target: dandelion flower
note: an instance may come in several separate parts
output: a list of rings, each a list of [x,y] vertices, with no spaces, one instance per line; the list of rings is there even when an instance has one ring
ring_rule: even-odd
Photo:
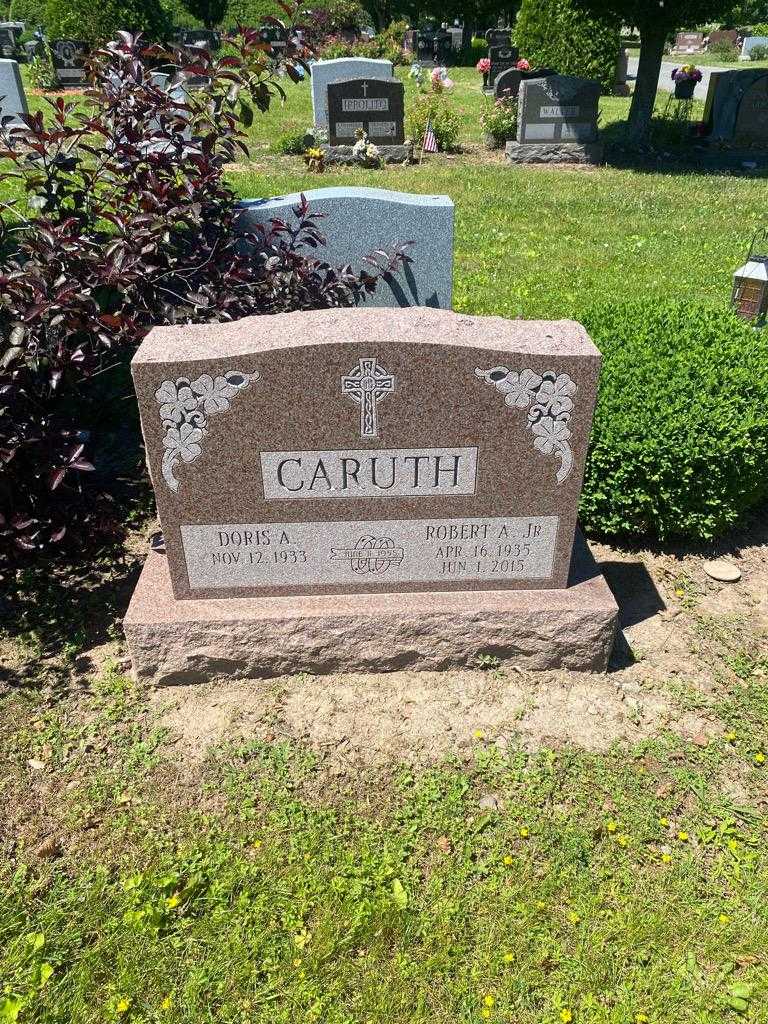
[[[503,859],[503,863],[508,866],[513,864],[514,863],[514,859],[511,855],[506,855]]]
[[[725,740],[729,742],[733,742],[737,739],[737,735],[735,731],[729,731],[724,736]]]
[[[510,963],[514,961],[515,957],[514,953],[510,952],[504,953],[503,959],[505,963]]]
[[[635,1015],[634,1021],[635,1019],[635,1024],[648,1024],[649,1020],[648,1016],[641,1012],[640,1012]]]
[[[606,825],[606,830],[612,834],[616,832],[618,828],[618,823],[614,820],[609,820]]]
[[[729,915],[721,913],[718,918],[719,924],[725,924],[729,923],[731,919]]]
[[[685,831],[679,831],[677,834],[677,838],[682,842],[686,842],[689,838],[689,834]]]
[[[526,838],[530,835],[529,830],[527,827],[522,827],[519,829],[519,833],[520,837],[525,838]]]
[[[573,1016],[572,1011],[568,1008],[563,1008],[560,1012],[560,1019],[563,1024],[570,1024],[573,1020]]]
[[[662,862],[666,864],[668,864],[672,862],[672,856],[668,853],[663,853],[661,857]]]
[[[486,995],[483,1000],[484,1005],[489,1008],[494,1006],[495,1000],[492,995]]]
[[[482,730],[478,729],[473,732],[473,738],[477,740],[481,740],[485,738],[485,734]]]
[[[766,760],[766,755],[762,752],[758,752],[754,757],[754,763],[757,765],[762,765]]]
[[[575,924],[580,922],[581,918],[579,914],[571,910],[568,915],[568,919],[570,923]]]
[[[172,1000],[171,996],[166,996],[161,1003],[161,1009],[166,1011],[170,1009],[172,1005]]]
[[[130,1006],[130,1000],[123,997],[118,1002],[116,1005],[116,1012],[119,1014],[125,1014],[129,1010]]]
[[[668,818],[666,817],[663,817],[659,818],[659,825],[664,828],[669,827],[670,822]]]

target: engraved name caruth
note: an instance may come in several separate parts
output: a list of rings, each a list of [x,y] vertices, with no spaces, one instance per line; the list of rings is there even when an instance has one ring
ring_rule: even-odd
[[[471,494],[475,492],[477,448],[442,449],[393,449],[372,451],[356,450],[313,452],[265,452],[260,455],[265,499],[396,496],[427,494]]]

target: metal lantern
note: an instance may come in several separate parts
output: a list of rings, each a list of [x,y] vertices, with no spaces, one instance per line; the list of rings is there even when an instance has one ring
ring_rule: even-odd
[[[768,310],[768,228],[755,233],[750,246],[746,263],[734,273],[731,303],[736,314],[745,320],[762,323]]]

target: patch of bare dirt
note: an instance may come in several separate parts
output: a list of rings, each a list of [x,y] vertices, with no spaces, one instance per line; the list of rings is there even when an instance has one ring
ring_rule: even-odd
[[[668,730],[702,745],[725,729],[712,709],[721,691],[724,654],[746,652],[751,656],[768,651],[768,527],[761,523],[751,531],[693,554],[680,551],[625,550],[597,543],[591,546],[620,605],[620,628],[611,671],[601,674],[562,672],[528,673],[507,662],[495,670],[436,673],[400,672],[376,675],[297,676],[280,680],[226,681],[154,691],[149,699],[186,759],[199,762],[213,745],[236,739],[287,739],[310,745],[336,766],[381,766],[393,760],[420,763],[436,761],[452,754],[463,758],[478,741],[533,749],[573,744],[598,752],[617,742],[632,742]],[[743,576],[736,584],[717,583],[706,575],[702,564],[711,557],[724,557],[738,564]],[[739,780],[730,780],[736,793]]]

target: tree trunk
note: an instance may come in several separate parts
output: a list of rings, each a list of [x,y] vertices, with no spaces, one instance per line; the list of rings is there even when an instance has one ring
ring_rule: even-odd
[[[641,45],[638,70],[629,117],[629,139],[631,144],[640,146],[646,143],[655,102],[667,31],[664,24],[641,27]]]

